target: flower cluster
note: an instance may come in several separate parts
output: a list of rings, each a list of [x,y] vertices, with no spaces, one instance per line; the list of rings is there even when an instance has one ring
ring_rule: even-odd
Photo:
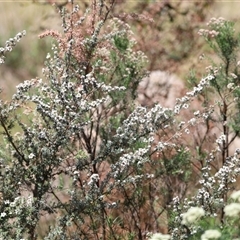
[[[220,33],[214,30],[210,30],[210,31],[206,29],[200,29],[198,32],[199,35],[201,36],[213,38],[217,36],[217,35]]]
[[[202,92],[205,87],[209,86],[211,80],[212,80],[215,78],[213,74],[210,74],[206,77],[201,79],[201,80],[197,86],[193,88],[193,90],[189,92],[186,93],[184,97],[176,99],[176,103],[174,107],[174,112],[175,114],[179,114],[181,109],[184,108],[188,108],[189,104],[190,101]]]
[[[211,18],[209,22],[207,24],[208,28],[209,26],[211,30],[205,29],[200,29],[198,33],[201,36],[203,36],[207,38],[214,38],[218,36],[219,35],[219,31],[221,31],[221,29],[224,25],[226,21],[224,18],[220,17],[221,18]]]
[[[217,239],[221,237],[221,232],[217,231],[219,230],[215,230],[209,229],[211,230],[206,230],[202,236],[201,235],[201,240],[204,240]]]
[[[232,193],[230,197],[233,200],[237,202],[233,202],[225,206],[224,209],[225,215],[229,217],[239,217],[240,209],[240,202],[239,204],[240,196],[240,191],[236,191]]]
[[[5,46],[4,47],[0,47],[0,64],[4,63],[5,59],[5,57],[6,53],[11,52],[13,48],[16,44],[16,43],[20,41],[22,37],[26,35],[26,31],[24,29],[23,31],[18,33],[14,38],[11,38],[5,42]]]
[[[223,26],[226,21],[227,20],[222,17],[216,18],[212,17],[214,18],[211,18],[209,22],[208,21],[207,26],[215,26],[215,25],[220,27]]]
[[[204,209],[197,207],[192,207],[190,208],[189,208],[187,212],[182,215],[182,224],[184,225],[188,225],[196,223],[196,221],[198,221],[201,217],[205,215],[205,213]]]
[[[153,234],[149,240],[170,240],[171,238],[171,236],[167,234],[156,233],[154,234]]]

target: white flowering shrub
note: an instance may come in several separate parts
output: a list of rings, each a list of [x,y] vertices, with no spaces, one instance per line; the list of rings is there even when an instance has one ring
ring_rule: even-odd
[[[230,148],[239,135],[239,91],[238,80],[240,76],[237,51],[239,44],[233,28],[233,24],[223,19],[212,19],[209,24],[210,29],[200,31],[212,48],[220,57],[219,61],[208,68],[207,74],[200,80],[193,76],[190,79],[194,87],[181,98],[177,99],[174,108],[164,108],[159,103],[150,108],[136,104],[137,86],[146,73],[144,66],[147,60],[142,52],[134,50],[135,41],[129,25],[110,14],[115,2],[93,1],[90,9],[82,16],[77,5],[72,4],[71,12],[60,7],[60,12],[63,22],[63,33],[52,31],[44,32],[40,37],[52,36],[53,40],[52,51],[47,55],[42,79],[38,78],[25,81],[18,85],[11,101],[0,103],[0,121],[2,141],[0,147],[0,225],[0,239],[7,239],[146,239],[231,239],[239,237],[239,192],[233,192],[239,172],[240,150],[236,149],[231,153]],[[25,33],[21,32],[2,49],[0,58],[2,63],[11,48]],[[197,110],[191,105],[198,98],[202,99]]]
[[[202,114],[198,111],[194,113],[205,125],[204,134],[193,138],[201,140],[197,146],[197,152],[196,156],[198,160],[195,164],[199,170],[200,176],[196,193],[185,199],[177,197],[173,198],[173,221],[171,226],[172,239],[233,239],[239,237],[239,213],[238,192],[233,192],[229,201],[229,195],[237,186],[239,179],[240,153],[239,148],[239,100],[239,67],[238,58],[239,38],[236,36],[233,23],[221,18],[212,18],[208,24],[208,29],[200,29],[199,34],[203,36],[213,51],[219,58],[216,62],[211,61],[212,65],[207,68],[208,77],[201,80],[199,85],[196,77],[192,75],[190,79],[191,83],[195,85],[194,90],[189,96],[194,96],[198,92],[203,100],[203,111],[208,110]],[[200,85],[204,83],[205,87]]]
[[[10,102],[2,103],[0,116],[2,136],[1,149],[1,178],[0,182],[1,196],[1,224],[0,237],[4,239],[36,239],[40,237],[47,239],[82,239],[116,237],[125,230],[124,235],[134,235],[132,230],[125,227],[130,212],[136,205],[128,207],[130,200],[119,199],[118,191],[125,194],[130,198],[136,198],[137,205],[141,198],[140,187],[142,181],[148,181],[153,176],[142,170],[148,160],[147,142],[140,146],[125,142],[126,137],[117,132],[117,128],[133,109],[138,82],[144,77],[145,71],[143,67],[146,61],[144,54],[133,50],[135,44],[133,36],[128,25],[116,18],[108,17],[113,3],[106,4],[102,1],[93,2],[92,7],[86,15],[81,18],[78,14],[78,6],[74,6],[71,12],[60,11],[63,20],[64,34],[52,31],[45,32],[39,37],[52,36],[55,43],[46,58],[45,68],[43,69],[44,79],[27,80],[17,86],[17,89]],[[120,204],[126,207],[124,219],[116,217],[116,210]],[[133,229],[141,229],[137,224],[139,220],[133,218]],[[3,50],[2,60],[6,51],[9,51],[9,40]],[[133,139],[133,144],[140,140]],[[86,34],[81,33],[85,28]],[[135,215],[140,211],[135,210]]]

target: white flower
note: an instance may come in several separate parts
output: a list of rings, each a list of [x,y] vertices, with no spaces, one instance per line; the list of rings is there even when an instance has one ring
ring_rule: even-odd
[[[186,109],[190,106],[187,104],[183,104],[183,108]]]
[[[201,236],[201,240],[218,239],[221,235],[221,233],[217,230],[206,230],[204,234]]]
[[[233,73],[229,74],[235,79],[238,77]]]
[[[229,83],[227,86],[228,89],[234,89],[234,83]]]
[[[89,180],[88,185],[90,185],[94,183],[95,183],[100,179],[98,174],[92,174],[90,177],[90,182]]]
[[[193,207],[189,209],[188,210],[188,211],[182,215],[182,221],[181,223],[185,225],[193,223],[203,216],[205,215],[205,213],[204,209],[203,209],[199,207]]]
[[[157,233],[153,234],[153,236],[149,239],[152,240],[169,240],[170,239],[170,235],[166,234],[166,235],[160,233]]]
[[[36,156],[32,153],[30,154],[29,154],[28,158],[31,159],[32,159]]]
[[[193,118],[189,120],[188,123],[192,125],[193,127],[196,122],[196,118]]]
[[[17,204],[15,202],[11,202],[10,205],[10,207],[13,207]]]
[[[4,212],[1,213],[1,218],[6,216],[7,214]]]
[[[190,133],[189,129],[185,129],[185,133],[188,134]]]
[[[240,203],[240,190],[238,191],[236,191],[232,193],[230,197],[235,200],[239,201]]]
[[[235,217],[239,215],[240,211],[240,203],[230,203],[229,205],[225,206],[224,211],[226,216]]]
[[[222,135],[220,135],[218,139],[217,138],[216,143],[221,144],[226,141],[226,137],[223,133]]]
[[[194,114],[194,116],[199,116],[200,115],[200,111],[195,111]]]

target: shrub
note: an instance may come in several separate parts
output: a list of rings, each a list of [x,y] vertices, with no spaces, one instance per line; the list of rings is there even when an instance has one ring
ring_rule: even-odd
[[[194,88],[177,101],[173,108],[164,108],[159,103],[150,108],[140,106],[135,102],[138,84],[146,74],[144,69],[147,59],[142,52],[134,50],[135,41],[129,26],[118,18],[110,16],[115,2],[93,1],[90,10],[83,16],[79,16],[79,6],[72,4],[71,12],[60,7],[60,12],[63,22],[63,34],[52,30],[44,33],[39,37],[51,36],[54,40],[52,51],[46,58],[43,80],[38,78],[24,81],[18,87],[10,102],[1,102],[0,120],[2,139],[0,150],[1,164],[0,188],[1,192],[0,236],[4,239],[142,239],[149,237],[156,239],[227,239],[239,236],[236,210],[239,213],[239,193],[231,194],[232,200],[227,200],[234,187],[239,173],[239,148],[230,153],[230,147],[239,136],[239,105],[237,100],[239,96],[238,82],[239,74],[237,56],[239,41],[235,35],[233,24],[223,19],[211,19],[208,30],[199,31],[219,57],[219,61],[208,68],[208,72],[199,82],[193,74],[189,80]],[[6,42],[1,51],[1,64],[6,54],[25,32]],[[191,104],[198,96],[201,100],[198,109],[191,108]],[[168,231],[166,235],[151,232]]]

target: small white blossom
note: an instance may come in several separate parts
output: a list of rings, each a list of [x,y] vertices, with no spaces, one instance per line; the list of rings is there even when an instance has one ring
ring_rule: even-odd
[[[31,159],[32,159],[36,156],[32,153],[30,154],[29,154],[28,158]]]
[[[223,134],[220,136],[219,137],[216,141],[216,143],[221,144],[226,141],[226,136]]]
[[[228,89],[234,89],[234,83],[229,83],[227,86]]]
[[[185,103],[184,105],[183,103],[183,108],[186,109],[190,106],[189,105]]]
[[[7,214],[4,212],[2,212],[0,216],[1,218],[6,216]]]
[[[187,134],[191,134],[190,133],[189,129],[185,129],[185,133]]]
[[[10,205],[10,207],[15,207],[16,203],[15,202],[11,202]]]
[[[196,122],[196,118],[193,118],[189,120],[188,123],[193,126],[194,126]]]
[[[200,115],[200,111],[199,110],[194,112],[194,116],[196,116],[196,117]]]
[[[94,183],[98,182],[99,178],[100,179],[98,174],[92,174],[90,177],[90,182],[89,180],[88,185],[92,185]]]

